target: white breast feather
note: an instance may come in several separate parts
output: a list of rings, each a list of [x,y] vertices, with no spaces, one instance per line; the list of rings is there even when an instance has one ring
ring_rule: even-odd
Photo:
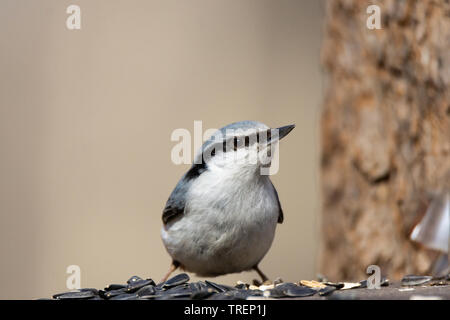
[[[245,172],[241,170],[235,172],[215,170],[203,172],[193,183],[187,195],[184,215],[167,229],[163,228],[161,232],[162,238],[167,250],[174,260],[179,261],[187,270],[202,276],[214,276],[227,273],[239,272],[250,269],[259,263],[269,249],[273,240],[279,212],[277,199],[269,178],[252,172]]]

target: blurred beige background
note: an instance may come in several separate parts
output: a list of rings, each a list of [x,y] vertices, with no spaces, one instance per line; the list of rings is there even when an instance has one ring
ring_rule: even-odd
[[[270,277],[293,281],[315,277],[319,225],[318,166],[318,120],[322,91],[319,57],[324,6],[320,0],[266,0],[124,1],[0,0],[0,179],[0,280],[2,287],[0,299],[17,299],[45,297],[66,290],[66,267],[73,264],[81,267],[81,286],[101,288],[110,283],[122,283],[134,274],[159,280],[167,270],[170,260],[160,240],[161,213],[168,196],[188,165],[174,165],[169,156],[174,143],[170,139],[171,132],[178,127],[193,131],[194,120],[202,120],[204,130],[247,119],[262,121],[273,127],[294,123],[298,126],[283,142],[280,149],[280,170],[272,179],[279,193],[285,216],[285,224],[279,225],[275,240],[261,267]],[[66,7],[74,3],[81,7],[81,31],[69,31],[66,27]],[[219,282],[232,284],[237,280],[251,281],[258,275],[248,272],[216,278]]]

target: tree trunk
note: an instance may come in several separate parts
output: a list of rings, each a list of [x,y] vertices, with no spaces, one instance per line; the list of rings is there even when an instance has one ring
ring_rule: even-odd
[[[321,272],[332,280],[360,280],[367,277],[366,268],[373,263],[380,266],[382,273],[395,280],[408,273],[427,273],[436,254],[409,240],[411,231],[423,215],[433,194],[449,187],[450,175],[450,2],[445,0],[389,1],[331,0],[327,4],[327,14],[322,57],[323,64],[328,74],[328,85],[321,121],[321,176],[323,203],[322,210],[322,244],[320,258]],[[370,30],[366,27],[367,7],[376,3],[381,9],[381,30]]]

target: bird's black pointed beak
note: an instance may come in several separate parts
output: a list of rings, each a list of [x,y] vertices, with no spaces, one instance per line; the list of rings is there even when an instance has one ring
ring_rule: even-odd
[[[274,143],[278,142],[295,128],[295,125],[288,125],[281,127],[267,130],[267,137],[265,140],[263,137],[263,140],[268,146]]]
[[[275,129],[278,130],[278,140],[280,140],[287,135],[295,128],[295,124],[291,125],[289,125],[277,128]]]

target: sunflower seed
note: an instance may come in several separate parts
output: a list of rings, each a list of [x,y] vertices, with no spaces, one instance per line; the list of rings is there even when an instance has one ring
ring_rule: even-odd
[[[422,276],[412,275],[408,275],[404,277],[403,277],[401,281],[402,286],[414,286],[423,284],[428,282],[432,280],[432,277],[430,276]]]
[[[103,292],[99,295],[106,299],[110,299],[119,295],[126,293],[126,288],[122,288],[120,289],[112,290],[105,292]]]
[[[127,280],[127,284],[133,283],[139,281],[143,280],[143,279],[137,276],[132,276],[131,278]]]
[[[342,290],[345,290],[359,288],[362,286],[361,283],[343,282],[343,287],[339,288]]]
[[[290,297],[304,297],[314,295],[317,291],[314,289],[303,286],[295,286],[297,287],[292,287],[287,289],[285,292],[286,295]]]
[[[185,273],[181,273],[169,279],[163,284],[162,283],[162,288],[168,288],[180,285],[181,284],[188,282],[190,280],[189,276]]]
[[[147,285],[137,290],[136,294],[141,297],[143,296],[154,295],[156,291],[153,285]]]
[[[287,282],[285,283],[283,283],[275,286],[275,290],[276,289],[284,291],[289,290],[287,289],[298,287],[295,283]]]
[[[324,288],[319,290],[318,292],[320,296],[326,296],[332,293],[337,290],[336,287],[332,286],[327,286]]]
[[[54,300],[55,299],[61,300],[78,299],[88,299],[97,296],[98,292],[96,289],[87,288],[85,289],[81,289],[63,293],[53,295]]]
[[[158,293],[162,295],[181,294],[186,294],[191,295],[193,292],[188,284],[183,284],[178,286],[170,288],[166,290],[161,291]]]
[[[203,291],[201,290],[206,290],[210,287],[207,284],[201,281],[197,282],[189,283],[189,287],[192,292]]]
[[[146,280],[140,280],[134,281],[128,284],[128,285],[126,288],[126,292],[131,293],[136,291],[143,287],[150,285],[154,286],[155,284],[153,280],[152,279],[148,279]]]
[[[111,284],[109,285],[103,290],[107,291],[116,290],[124,288],[126,288],[126,285],[120,284]]]
[[[273,289],[271,289],[264,292],[263,295],[266,296],[266,294],[264,293],[268,292],[268,296],[272,298],[281,298],[286,297],[286,295],[284,291],[279,289],[276,287]]]
[[[258,289],[262,291],[266,291],[267,290],[272,289],[276,286],[273,284],[269,284],[271,285],[261,285]]]
[[[248,289],[248,288],[247,284],[243,283],[240,283],[235,285],[235,289]]]
[[[317,281],[311,280],[312,281],[305,280],[301,280],[300,283],[301,285],[306,286],[311,288],[315,288],[322,289],[326,287],[326,285]]]
[[[277,285],[276,285],[274,289],[268,290],[269,292],[269,297],[273,298],[294,297],[301,297],[313,295],[317,292],[317,290],[303,286],[299,286],[294,283],[291,283],[287,282],[289,283],[284,283]]]
[[[336,289],[340,289],[344,287],[344,283],[340,282],[340,283],[327,282],[323,282],[325,285],[330,286],[336,287]]]
[[[227,291],[220,287],[221,286],[213,282],[211,282],[207,280],[205,280],[205,282],[209,287],[215,291],[215,292],[220,293]]]

